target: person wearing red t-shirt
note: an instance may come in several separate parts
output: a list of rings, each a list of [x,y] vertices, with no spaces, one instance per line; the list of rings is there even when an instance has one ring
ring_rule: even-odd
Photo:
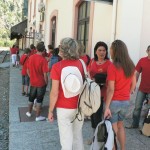
[[[10,47],[11,56],[13,68],[15,66],[16,60],[16,54],[18,50],[19,52],[19,48],[15,45],[13,45],[11,49]]]
[[[56,107],[58,123],[60,139],[61,147],[61,149],[66,150],[73,150],[71,149],[78,150],[83,150],[84,148],[82,134],[82,130],[83,122],[84,118],[80,119],[83,121],[79,121],[78,119],[73,120],[76,114],[77,110],[78,98],[79,94],[75,95],[77,96],[67,97],[65,96],[65,92],[63,88],[63,83],[65,82],[61,82],[62,76],[61,74],[64,69],[65,68],[70,66],[78,69],[81,74],[81,78],[83,78],[84,71],[81,63],[79,59],[78,46],[78,44],[74,39],[70,38],[65,38],[61,40],[61,44],[59,50],[59,56],[61,56],[63,60],[59,62],[58,62],[52,66],[51,74],[50,76],[52,80],[52,88],[50,94],[50,102],[48,118],[50,122],[53,122],[54,118],[53,113],[55,107]],[[71,84],[75,82],[70,82],[72,88],[73,87]],[[72,72],[68,73],[71,74]]]
[[[99,79],[101,75],[105,75],[105,78],[106,76],[107,75],[107,71],[108,67],[111,63],[109,59],[108,58],[108,48],[106,44],[106,43],[99,41],[101,42],[97,42],[94,48],[94,59],[91,60],[88,67],[88,71],[91,78],[92,79],[96,81],[100,86],[101,88],[101,97],[100,102],[101,100],[101,105],[99,109],[98,108],[97,112],[91,115],[91,123],[93,130],[94,128],[93,132],[94,131],[98,124],[98,123],[102,121],[103,107],[103,101],[106,91],[106,87],[105,85],[101,86],[102,83],[98,83],[98,81],[97,76]],[[92,140],[89,140],[87,143],[87,144],[91,144],[92,142]],[[104,79],[103,83],[107,82],[106,81],[106,78]]]
[[[110,50],[110,54],[113,61],[113,63],[108,67],[107,76],[107,85],[106,100],[105,104],[104,119],[109,118],[112,124],[113,129],[116,134],[118,140],[120,145],[120,150],[125,150],[125,144],[126,142],[124,124],[123,126],[123,121],[127,112],[128,107],[129,109],[129,104],[130,94],[134,91],[136,83],[135,70],[135,66],[128,53],[128,50],[125,43],[123,41],[119,40],[115,40],[112,44]]]
[[[41,109],[41,108],[43,100],[45,94],[46,88],[48,81],[47,72],[48,74],[48,67],[46,59],[42,56],[42,53],[45,49],[44,43],[43,42],[39,42],[37,45],[37,53],[32,55],[29,59],[28,62],[27,68],[27,72],[30,78],[30,86],[29,103],[28,112],[25,114],[29,117],[31,117],[32,107],[33,107],[33,103],[36,97],[36,119],[34,120],[38,121],[41,121],[46,119],[45,117],[41,116],[40,117]]]
[[[35,44],[31,44],[30,46],[31,52],[30,51],[30,56],[36,53],[37,51],[35,46],[33,45]]]
[[[79,48],[78,50],[79,52],[80,59],[82,59],[86,65],[87,67],[89,64],[91,59],[90,59],[89,55],[85,54],[84,50],[85,52],[85,46],[81,43],[78,42]]]
[[[27,49],[26,47],[25,52],[21,57],[20,59],[20,63],[22,66],[22,72],[21,70],[22,78],[22,95],[25,96],[23,95],[27,96],[30,94],[28,94],[29,82],[29,77],[27,73],[27,67],[29,56],[31,51],[28,47]]]
[[[52,55],[53,49],[54,49],[52,45],[48,45],[48,50],[47,57],[50,59]],[[48,61],[49,61],[49,60],[48,59]]]
[[[143,104],[143,103],[147,96],[150,101],[150,78],[149,80],[150,74],[150,47],[149,45],[146,51],[148,55],[147,57],[144,57],[140,59],[136,66],[136,72],[137,82],[140,74],[141,74],[141,80],[138,92],[137,93],[136,99],[135,102],[135,108],[133,112],[133,120],[132,125],[131,125],[126,128],[138,128],[139,126],[141,111]]]

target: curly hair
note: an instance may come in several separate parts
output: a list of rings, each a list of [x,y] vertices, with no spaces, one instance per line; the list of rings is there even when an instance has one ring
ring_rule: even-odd
[[[74,60],[79,59],[79,55],[78,48],[79,47],[77,41],[74,39],[67,37],[68,38],[63,38],[60,43],[60,51],[62,52],[64,60],[65,59]]]

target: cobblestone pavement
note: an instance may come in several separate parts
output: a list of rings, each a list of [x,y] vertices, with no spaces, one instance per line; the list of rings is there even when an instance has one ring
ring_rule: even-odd
[[[40,122],[20,122],[18,110],[19,107],[27,107],[28,103],[28,101],[27,97],[23,97],[21,94],[21,81],[20,68],[18,68],[10,67],[10,92],[9,98],[10,96],[9,107],[9,119],[10,123],[9,132],[9,150],[59,150],[61,149],[59,139],[59,135],[57,123],[56,119],[53,124],[46,121]],[[150,150],[150,138],[141,135],[138,129],[126,129],[126,139],[127,137],[126,146],[126,150]],[[85,150],[90,150],[90,146],[86,145],[86,141],[90,139],[92,136],[92,132],[91,125],[90,121],[85,121],[84,123],[83,130],[83,134]],[[125,120],[125,125],[129,125],[131,122],[132,111],[133,111],[136,93],[131,97],[131,104],[130,108],[128,112],[128,119]],[[45,106],[49,104],[49,90],[48,88],[43,102],[43,106]]]
[[[11,69],[7,68],[0,68],[0,150],[8,150],[9,148],[8,149],[9,137],[9,118],[8,114],[9,110],[9,95],[8,97],[9,93],[9,70]]]

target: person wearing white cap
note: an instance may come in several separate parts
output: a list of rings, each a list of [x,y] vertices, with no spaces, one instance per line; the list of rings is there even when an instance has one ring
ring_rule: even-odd
[[[58,123],[59,131],[60,138],[61,150],[84,150],[82,134],[82,129],[84,117],[81,122],[77,119],[74,120],[75,116],[77,112],[78,97],[83,85],[83,77],[84,73],[81,62],[80,63],[78,49],[78,44],[74,39],[70,38],[65,38],[61,40],[61,41],[59,49],[59,55],[62,57],[62,61],[58,62],[52,66],[50,78],[52,79],[52,88],[50,94],[50,102],[48,118],[50,122],[53,122],[54,118],[53,113],[55,107],[56,107]]]

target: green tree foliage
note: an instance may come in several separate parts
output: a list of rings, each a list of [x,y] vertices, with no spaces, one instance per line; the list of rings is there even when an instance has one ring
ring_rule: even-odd
[[[12,42],[9,41],[10,31],[11,27],[19,23],[20,21],[21,23],[22,17],[22,0],[0,0],[0,39],[1,43],[0,41],[0,46],[10,45],[8,44]]]

